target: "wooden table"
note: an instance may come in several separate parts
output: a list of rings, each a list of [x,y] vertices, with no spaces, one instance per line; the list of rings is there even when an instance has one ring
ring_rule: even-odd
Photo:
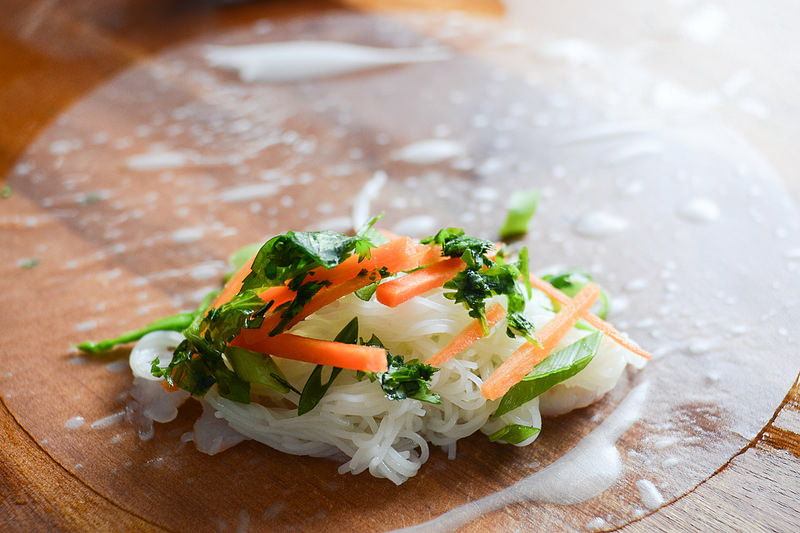
[[[561,47],[549,48],[551,56],[570,69],[597,68],[598,55],[611,50],[634,61],[644,56],[651,75],[672,81],[658,86],[652,95],[663,108],[694,106],[736,132],[768,162],[797,200],[800,196],[800,154],[794,142],[800,135],[800,97],[796,88],[800,67],[796,29],[800,9],[777,1],[764,6],[736,0],[722,8],[708,3],[680,2],[641,3],[621,0],[598,7],[594,3],[575,0],[551,5],[537,2],[478,0],[427,2],[408,0],[391,1],[222,3],[177,1],[51,2],[0,1],[0,177],[10,173],[19,157],[56,117],[116,75],[155,58],[169,47],[208,35],[220,34],[268,18],[275,27],[290,17],[346,7],[354,10],[428,8],[439,15],[448,9],[516,28],[501,35],[512,47],[525,37],[520,28],[560,38]],[[762,430],[712,474],[678,498],[622,527],[625,531],[680,530],[794,531],[800,528],[800,388],[796,379]],[[73,469],[58,462],[34,436],[27,426],[0,396],[0,528],[7,530],[160,530],[151,517],[138,515],[73,474]],[[10,326],[14,310],[0,310],[2,336],[15,335]],[[21,246],[24,237],[7,226],[5,246]],[[0,352],[3,362],[22,344],[9,341]],[[503,64],[500,54],[482,58],[491,64]],[[29,306],[25,312],[46,312],[46,306]],[[506,66],[513,73],[516,64],[512,58]],[[586,42],[596,43],[600,48],[586,48]],[[800,365],[795,355],[794,373]],[[459,44],[469,51],[469,42]],[[416,28],[424,33],[424,22]]]

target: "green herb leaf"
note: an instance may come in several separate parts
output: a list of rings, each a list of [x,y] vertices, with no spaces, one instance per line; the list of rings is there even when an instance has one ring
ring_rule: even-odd
[[[270,309],[272,302],[265,303],[255,291],[247,291],[236,296],[230,301],[225,303],[219,307],[211,309],[203,319],[192,325],[192,330],[199,335],[203,330],[205,339],[210,339],[220,352],[224,352],[224,345],[232,340],[240,333],[243,328],[256,329],[261,326],[266,312]]]
[[[9,198],[10,197],[12,193],[12,189],[9,185],[5,185],[4,187],[3,185],[2,191],[0,195],[3,199]]]
[[[321,267],[330,269],[341,263],[354,252],[362,259],[369,257],[371,248],[375,246],[373,239],[385,239],[380,233],[372,230],[372,226],[380,217],[374,217],[354,236],[348,236],[331,231],[309,232],[290,232],[272,238],[260,248],[254,260],[251,273],[245,278],[242,291],[282,285],[306,274],[312,270]]]
[[[540,432],[540,428],[516,424],[510,424],[487,436],[491,442],[502,441],[512,444],[517,444],[524,441]]]
[[[25,269],[30,269],[34,267],[39,264],[40,260],[39,258],[34,257],[18,261],[18,267]]]
[[[78,200],[78,203],[83,206],[86,206],[98,202],[104,198],[104,194],[100,192],[91,192],[84,195]]]
[[[225,351],[225,356],[232,366],[235,373],[242,379],[252,384],[262,385],[280,393],[288,393],[290,389],[286,384],[287,380],[272,358],[268,355],[233,346],[228,346]]]
[[[326,393],[342,369],[337,367],[332,367],[330,376],[325,384],[322,383],[322,373],[325,365],[317,365],[308,378],[301,394],[298,404],[298,416],[302,415],[312,410],[319,402]],[[333,341],[349,344],[356,344],[358,340],[358,318],[353,318],[339,333]]]
[[[576,374],[585,368],[597,353],[603,335],[599,332],[595,332],[571,344],[565,348],[548,356],[533,369],[532,373],[513,386],[502,398],[493,416],[497,417],[509,412],[526,403],[561,382]]]
[[[509,199],[507,215],[499,233],[501,240],[508,241],[522,236],[527,233],[530,220],[535,213],[540,193],[536,190],[514,192]]]
[[[152,374],[157,377],[163,377],[169,385],[180,388],[189,392],[194,396],[201,397],[216,383],[218,392],[223,397],[241,403],[250,403],[250,384],[241,378],[227,367],[219,350],[205,339],[187,330],[184,334],[188,338],[175,349],[171,363],[165,368],[160,368],[158,358],[154,361],[151,370]]]
[[[375,293],[379,285],[379,280],[373,283],[355,291],[355,295],[360,299],[364,301],[369,301]]]
[[[489,267],[492,263],[486,254],[490,250],[494,247],[494,243],[488,240],[473,237],[466,235],[463,229],[450,227],[441,230],[435,235],[421,240],[421,244],[435,244],[441,246],[443,256],[455,258],[458,257],[462,259],[468,268],[478,268],[484,266]]]
[[[182,331],[188,327],[197,316],[197,312],[192,313],[180,313],[154,321],[139,329],[126,332],[115,338],[96,342],[92,341],[88,341],[78,344],[77,348],[88,353],[98,353],[108,351],[117,345],[139,340],[148,333],[156,331]]]
[[[543,275],[542,279],[548,282],[553,286],[572,298],[579,292],[582,287],[593,280],[591,275],[586,271],[579,269],[567,269],[556,274]],[[610,309],[610,299],[607,292],[602,287],[599,302],[600,307],[596,315],[602,319],[606,318]],[[594,329],[592,328],[583,328],[586,329]]]
[[[441,403],[439,395],[430,392],[428,383],[433,375],[439,369],[422,363],[415,359],[405,362],[403,356],[387,354],[388,368],[387,372],[378,374],[378,380],[387,398],[391,400],[401,400],[409,398],[435,404]]]

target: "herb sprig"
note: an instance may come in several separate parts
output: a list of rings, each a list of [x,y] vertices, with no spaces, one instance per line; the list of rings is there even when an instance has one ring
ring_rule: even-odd
[[[422,244],[436,244],[442,247],[442,255],[450,257],[459,257],[467,266],[451,280],[444,284],[444,288],[453,291],[445,293],[445,297],[463,305],[469,310],[469,316],[480,320],[484,336],[489,334],[489,327],[486,318],[486,301],[491,297],[501,295],[506,297],[508,314],[506,332],[510,337],[521,336],[530,342],[536,342],[532,335],[535,326],[524,316],[526,298],[519,281],[521,278],[530,294],[530,288],[528,274],[528,255],[527,248],[523,248],[518,261],[506,264],[499,253],[494,259],[489,257],[489,251],[494,248],[494,243],[488,240],[467,236],[462,228],[451,228],[442,229],[435,235],[422,240]]]

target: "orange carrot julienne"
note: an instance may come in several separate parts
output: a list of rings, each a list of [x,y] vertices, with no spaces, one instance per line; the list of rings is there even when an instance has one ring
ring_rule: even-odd
[[[600,296],[600,289],[593,283],[587,283],[574,298],[565,303],[559,312],[546,324],[537,330],[534,337],[540,344],[525,343],[497,368],[494,372],[481,386],[482,395],[489,400],[494,400],[504,395],[509,389],[532,371],[534,367],[548,355],[581,317],[588,313],[591,308]]]
[[[246,277],[250,273],[252,264],[255,259],[257,252],[253,256],[238,269],[231,277],[209,307],[209,309],[218,307],[231,300],[240,290]]]
[[[318,268],[309,273],[308,280],[313,281],[329,281],[334,285],[353,278],[363,270],[378,270],[384,267],[391,272],[397,272],[414,268],[419,266],[417,259],[420,251],[417,245],[409,237],[401,237],[371,249],[369,258],[360,261],[358,255],[350,256],[338,265],[330,269]]]
[[[332,269],[318,268],[310,272],[307,279],[315,281],[327,281],[334,285],[356,277],[362,270],[377,270],[381,268],[386,268],[391,272],[395,272],[417,268],[428,263],[427,259],[433,254],[440,255],[439,247],[415,244],[409,237],[398,237],[387,243],[371,249],[371,257],[362,261],[355,255],[350,257]],[[215,308],[231,300],[241,289],[244,280],[250,272],[255,255],[240,268],[228,281],[210,307]],[[265,301],[276,300],[276,306],[292,298],[294,293],[283,287],[274,287],[266,290],[261,296]]]
[[[240,337],[234,341],[234,345],[250,350],[283,358],[336,367],[372,372],[387,372],[387,353],[385,349],[379,347],[348,344],[332,341],[314,339],[286,333],[282,333],[272,337],[265,336],[247,342]]]
[[[422,269],[410,273],[404,276],[382,283],[376,291],[377,300],[381,303],[390,307],[395,307],[429,290],[442,286],[465,267],[464,262],[459,258],[453,258],[444,260]]]
[[[646,359],[650,359],[653,356],[648,352],[637,346],[627,339],[617,330],[612,325],[593,314],[587,313],[583,318],[586,322],[595,327],[619,345],[624,348]],[[531,274],[530,279],[531,285],[544,293],[554,300],[563,305],[570,300],[568,296],[547,282]]]
[[[285,329],[289,329],[308,316],[341,298],[374,282],[377,278],[377,272],[370,275],[357,276],[357,277],[339,284],[324,288],[310,299],[301,311],[288,322]],[[281,322],[280,312],[274,312],[266,317],[259,329],[243,329],[236,338],[233,345],[257,343],[259,339],[268,337],[270,332]]]
[[[426,364],[433,365],[439,365],[461,352],[483,337],[483,332],[480,320],[475,319],[443,348],[428,360]],[[500,303],[495,303],[487,309],[485,315],[489,328],[494,327],[500,320],[506,316],[506,312]]]

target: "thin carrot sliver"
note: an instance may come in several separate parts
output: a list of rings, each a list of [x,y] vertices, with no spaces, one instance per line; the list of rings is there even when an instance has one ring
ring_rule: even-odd
[[[376,270],[384,268],[391,272],[397,272],[418,267],[417,258],[419,254],[418,246],[409,237],[401,237],[371,249],[369,259],[360,260],[357,255],[350,256],[338,265],[330,269],[318,268],[309,273],[308,280],[319,281],[330,281],[333,285],[353,278],[363,270]]]
[[[395,307],[429,290],[442,286],[464,269],[464,262],[459,258],[444,260],[422,269],[410,273],[404,276],[382,283],[376,291],[377,300],[381,303],[390,307]]]
[[[286,331],[311,314],[343,297],[364,287],[375,281],[375,276],[363,275],[334,286],[325,288],[315,295],[311,299],[296,316],[289,321],[285,327]],[[258,343],[259,339],[269,337],[269,333],[281,322],[280,313],[273,313],[266,317],[259,329],[243,329],[235,339],[234,345]]]
[[[231,300],[240,290],[243,284],[244,280],[250,272],[253,261],[255,260],[256,254],[255,254],[246,262],[232,275],[209,307],[209,309],[216,308]]]
[[[501,397],[514,385],[519,382],[532,371],[534,367],[548,355],[582,316],[588,313],[591,308],[600,296],[600,289],[594,283],[587,283],[574,298],[565,303],[555,317],[537,331],[533,336],[540,344],[526,343],[517,350],[497,368],[494,372],[481,386],[482,395],[489,400],[494,400]]]
[[[648,352],[637,346],[627,339],[617,330],[612,325],[593,314],[588,313],[582,318],[588,323],[598,329],[615,342],[622,347],[646,359],[650,359],[653,356]],[[530,273],[530,281],[532,286],[543,292],[552,299],[563,305],[567,303],[570,299],[568,296],[547,282]]]
[[[430,365],[439,365],[461,352],[483,337],[483,331],[480,319],[475,319],[442,349],[431,357],[426,363]],[[506,316],[506,312],[501,304],[495,303],[487,309],[485,315],[489,328],[494,327],[500,320]]]
[[[286,333],[282,333],[272,337],[264,336],[246,341],[239,337],[234,341],[234,345],[253,351],[283,358],[323,365],[369,372],[387,372],[387,353],[385,349],[379,347],[348,344],[332,341],[314,339]]]

